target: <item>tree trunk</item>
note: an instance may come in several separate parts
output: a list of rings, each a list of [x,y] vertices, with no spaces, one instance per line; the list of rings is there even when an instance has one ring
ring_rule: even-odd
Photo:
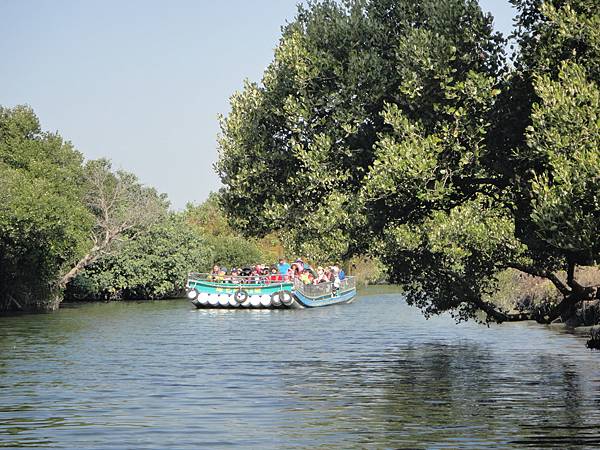
[[[60,289],[64,289],[69,282],[73,279],[87,266],[96,260],[100,247],[96,245],[85,256],[81,258],[75,266],[64,275],[62,276],[57,284]]]
[[[17,291],[12,293],[4,292],[0,298],[0,315],[7,315],[25,313],[46,313],[56,311],[59,307],[62,300],[62,291],[56,287],[35,285],[35,283],[29,283]]]

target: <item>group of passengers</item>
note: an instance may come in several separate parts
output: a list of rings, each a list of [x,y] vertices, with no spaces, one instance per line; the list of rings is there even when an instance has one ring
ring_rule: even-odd
[[[346,277],[344,270],[337,265],[325,267],[318,266],[316,271],[309,265],[299,258],[290,265],[285,258],[281,258],[278,264],[270,266],[258,264],[252,267],[238,268],[232,268],[229,272],[226,268],[215,265],[209,275],[209,280],[213,281],[229,283],[249,283],[256,284],[286,282],[292,281],[298,279],[305,284],[317,284],[331,282],[338,286],[342,280]]]

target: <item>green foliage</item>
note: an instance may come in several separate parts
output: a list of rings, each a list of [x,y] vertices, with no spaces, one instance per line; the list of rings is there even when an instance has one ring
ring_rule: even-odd
[[[115,247],[126,233],[133,237],[146,231],[165,216],[168,210],[169,203],[165,194],[159,194],[154,188],[142,185],[134,174],[120,170],[113,173],[110,161],[103,159],[87,161],[83,169],[84,179],[83,203],[92,214],[95,219],[90,235],[92,243],[71,269],[62,276],[58,282],[58,287],[63,288],[86,267],[98,259],[101,255],[113,252]]]
[[[373,147],[382,146],[381,155],[393,140],[382,136],[390,127],[389,116],[397,112],[429,132],[441,116],[448,119],[442,138],[449,134],[457,147],[445,159],[455,158],[462,145],[463,128],[471,129],[485,126],[486,122],[466,115],[495,93],[484,74],[495,74],[499,66],[500,38],[492,34],[491,18],[483,16],[475,1],[452,0],[448,2],[426,1],[420,2],[352,1],[341,4],[331,1],[313,3],[307,8],[300,7],[297,19],[285,28],[273,62],[266,70],[261,85],[247,83],[243,91],[231,97],[231,114],[221,122],[220,157],[216,167],[227,188],[221,199],[233,225],[247,234],[261,235],[273,230],[292,230],[283,235],[285,247],[328,259],[338,259],[364,250],[369,231],[360,215],[356,198],[375,158]],[[325,219],[326,215],[337,219],[335,226]]]
[[[521,49],[512,68],[505,64],[501,37],[492,33],[491,18],[483,14],[474,0],[424,1],[350,0],[342,4],[324,0],[300,7],[296,20],[285,27],[275,55],[260,84],[250,83],[231,99],[232,113],[221,121],[220,157],[216,167],[226,187],[221,201],[232,223],[251,236],[279,230],[288,247],[321,259],[337,259],[368,253],[384,261],[391,279],[405,285],[408,299],[430,315],[451,309],[460,320],[473,316],[479,308],[498,321],[504,317],[487,301],[497,288],[496,276],[510,266],[550,279],[569,302],[577,302],[596,291],[579,286],[570,274],[565,284],[555,274],[560,268],[573,275],[575,265],[592,264],[600,258],[598,242],[599,104],[598,98],[600,13],[598,3],[590,0],[514,0],[519,12],[517,37]]]
[[[542,73],[556,77],[560,69],[559,62],[574,59],[587,68],[588,72],[593,79],[598,80],[600,76],[600,7],[597,1],[591,0],[520,0],[510,0],[518,11],[516,36],[519,40],[521,51],[518,55],[516,63],[521,72],[530,73]]]
[[[99,259],[83,271],[69,286],[66,293],[68,298],[84,299],[150,299],[172,297],[182,293],[188,272],[202,270],[206,272],[212,263],[212,253],[204,239],[196,233],[181,214],[172,214],[167,217],[133,239],[125,238],[120,244],[118,251]]]
[[[514,222],[502,209],[494,207],[491,200],[479,194],[474,200],[468,201],[447,211],[434,211],[418,224],[413,222],[386,227],[382,241],[377,249],[383,260],[391,269],[391,280],[405,285],[408,302],[423,308],[426,314],[435,314],[448,310],[454,310],[458,318],[465,319],[473,315],[482,300],[496,289],[496,274],[511,262],[524,259],[526,249],[514,236]]]
[[[82,155],[57,134],[42,132],[37,118],[29,107],[18,106],[12,109],[0,108],[0,240],[0,309],[45,310],[57,308],[61,300],[64,287],[82,270],[96,260],[99,256],[133,258],[133,254],[119,255],[123,248],[143,254],[148,250],[140,243],[133,245],[139,235],[166,214],[168,206],[166,197],[141,184],[133,174],[122,171],[113,172],[109,160],[88,161],[84,165]],[[174,258],[146,273],[146,277],[156,278],[156,286],[139,288],[139,292],[146,288],[149,295],[163,295],[168,289],[169,282],[180,267],[172,268],[168,264],[178,260]],[[122,238],[126,234],[129,245],[120,246]],[[141,283],[139,271],[135,283]],[[151,241],[146,240],[144,245],[149,246]],[[175,236],[169,236],[176,242]]]
[[[83,190],[81,181],[82,171],[82,155],[56,134],[45,133],[40,130],[38,119],[30,108],[19,106],[12,109],[0,108],[0,222],[0,310],[11,306],[12,299],[25,308],[28,304],[51,307],[59,294],[55,285],[57,279],[84,250],[89,241],[88,236],[93,219],[80,200]]]
[[[347,267],[347,275],[355,276],[357,286],[361,287],[373,284],[383,283],[387,283],[387,278],[386,267],[377,259],[366,257],[356,256],[345,262],[345,266]]]
[[[209,196],[201,205],[194,205],[190,203],[186,205],[185,215],[189,223],[196,227],[199,231],[205,234],[216,237],[227,237],[236,235],[235,231],[231,228],[219,204],[219,194],[212,192]]]
[[[256,264],[259,261],[264,261],[265,259],[261,250],[256,243],[240,236],[231,236],[215,238],[207,235],[207,245],[210,250],[211,260],[213,263],[227,268],[247,266]]]
[[[238,267],[255,264],[262,261],[274,261],[278,256],[279,241],[275,238],[259,241],[242,237],[230,227],[219,203],[219,195],[212,192],[208,199],[198,206],[188,204],[185,213],[186,220],[204,240],[209,251],[211,264],[218,264],[227,268]]]
[[[267,257],[269,247],[262,245],[257,241],[240,236],[231,229],[219,206],[217,194],[211,194],[205,202],[197,206],[189,204],[183,213],[172,213],[156,222],[140,227],[139,221],[136,227],[125,230],[119,238],[76,276],[67,288],[66,295],[68,299],[101,299],[105,300],[128,299],[157,299],[181,295],[188,272],[208,272],[214,263],[227,267],[243,266],[266,260],[273,261],[272,257]],[[99,172],[109,176],[102,179],[106,198],[113,198],[119,181],[129,174],[118,174],[114,176],[109,168]],[[116,209],[110,216],[116,220],[111,229],[124,222],[125,216],[131,217],[131,212]],[[96,200],[103,197],[95,195]],[[133,185],[138,185],[134,178]]]
[[[573,63],[563,63],[559,73],[559,78],[556,82],[546,75],[538,77],[535,84],[540,103],[533,106],[532,123],[527,133],[529,147],[534,155],[541,154],[548,162],[548,170],[536,175],[532,183],[532,192],[535,196],[531,218],[537,229],[539,237],[547,244],[572,258],[579,258],[582,263],[593,261],[600,252],[600,124],[600,90],[597,83],[590,81],[583,67]]]
[[[95,241],[98,243],[105,240],[118,237],[120,233],[133,229],[140,231],[152,225],[166,215],[169,206],[169,202],[166,194],[159,194],[155,188],[143,185],[134,174],[123,170],[112,171],[111,161],[104,159],[87,161],[84,167],[84,176],[85,190],[84,201],[89,210],[93,213],[96,219],[95,230]],[[104,252],[108,248],[102,248]]]

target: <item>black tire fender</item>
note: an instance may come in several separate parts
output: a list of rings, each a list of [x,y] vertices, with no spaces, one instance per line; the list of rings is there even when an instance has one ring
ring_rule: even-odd
[[[287,306],[291,305],[293,303],[294,299],[291,291],[287,290],[283,290],[278,292],[281,303]]]
[[[240,304],[244,303],[248,298],[248,294],[245,290],[241,290],[241,289],[234,294],[234,299]]]
[[[281,304],[281,301],[279,296],[280,292],[275,292],[271,294],[270,299],[272,304]]]

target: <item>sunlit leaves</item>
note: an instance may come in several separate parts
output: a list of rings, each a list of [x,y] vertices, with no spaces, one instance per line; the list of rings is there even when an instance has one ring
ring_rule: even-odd
[[[435,136],[423,137],[423,131],[419,124],[412,123],[401,113],[396,105],[388,105],[382,114],[386,123],[392,126],[394,133],[390,135],[383,135],[377,145],[375,153],[375,159],[364,182],[364,197],[368,201],[392,197],[405,198],[405,202],[410,201],[416,196],[427,196],[428,186],[437,178],[438,162],[437,158],[442,151],[440,140]]]
[[[571,63],[563,63],[558,80],[554,81],[547,75],[538,77],[535,86],[541,102],[533,107],[532,122],[527,134],[529,146],[533,154],[548,160],[548,170],[535,176],[531,189],[535,195],[532,216],[540,237],[550,245],[558,249],[576,253],[582,252],[593,260],[600,250],[600,90],[597,84],[588,79],[586,71],[579,65]]]
[[[460,319],[470,317],[494,289],[497,272],[512,265],[527,266],[535,273],[549,273],[574,258],[579,263],[591,263],[598,256],[598,100],[598,3],[587,0],[555,1],[517,0],[521,53],[512,68],[505,60],[502,38],[493,32],[491,17],[483,15],[475,1],[349,1],[341,4],[324,0],[300,9],[297,19],[284,29],[283,37],[261,85],[246,86],[247,93],[234,98],[233,109],[240,107],[238,99],[248,95],[241,127],[250,126],[241,134],[230,133],[231,143],[222,146],[220,173],[225,186],[224,204],[234,223],[250,234],[284,229],[288,245],[300,252],[327,259],[367,252],[384,260],[392,280],[404,284],[409,300],[431,314],[454,309]],[[240,116],[236,111],[227,120],[235,124]]]

